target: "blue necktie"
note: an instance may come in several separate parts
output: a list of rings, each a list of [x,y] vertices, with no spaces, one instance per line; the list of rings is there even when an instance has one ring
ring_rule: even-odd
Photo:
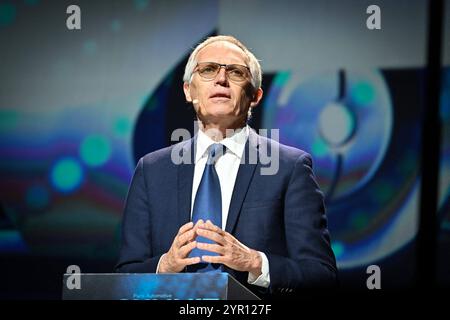
[[[209,220],[215,225],[221,228],[222,226],[222,203],[220,182],[215,167],[216,160],[224,153],[224,146],[218,143],[215,143],[209,147],[207,162],[196,194],[193,208],[192,217],[194,224],[201,219],[205,222]],[[200,272],[219,271],[219,264],[212,264],[203,262],[191,267],[190,271]],[[188,257],[200,257],[203,255],[216,256],[220,254],[209,251],[194,248]],[[198,242],[215,244],[215,242],[209,239],[199,236],[198,236],[196,240]]]

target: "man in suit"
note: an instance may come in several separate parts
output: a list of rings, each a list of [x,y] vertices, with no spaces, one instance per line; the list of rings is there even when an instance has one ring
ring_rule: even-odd
[[[247,124],[250,112],[259,102],[263,94],[261,87],[262,73],[258,60],[240,41],[230,36],[218,36],[209,38],[195,48],[186,64],[183,87],[187,102],[193,102],[200,129],[194,138],[146,155],[139,160],[127,195],[122,226],[122,244],[116,272],[161,273],[226,271],[230,273],[242,283],[261,295],[294,293],[303,288],[330,287],[337,283],[337,272],[335,258],[331,248],[322,194],[315,180],[310,155],[301,150],[283,145],[255,133]],[[276,165],[275,172],[264,173],[263,157],[271,156]],[[190,161],[179,161],[180,157]]]

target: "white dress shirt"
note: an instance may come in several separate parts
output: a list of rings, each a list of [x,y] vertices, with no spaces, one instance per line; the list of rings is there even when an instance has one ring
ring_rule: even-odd
[[[249,134],[249,127],[247,126],[237,131],[232,135],[218,142],[226,146],[226,151],[222,156],[218,158],[215,164],[215,168],[219,178],[221,188],[222,208],[222,225],[221,227],[224,231],[226,224],[232,195],[241,160]],[[191,200],[191,217],[196,194],[201,180],[208,156],[208,148],[216,142],[207,136],[203,131],[199,130],[196,143],[195,164]],[[259,252],[262,259],[262,274],[258,277],[250,273],[248,277],[248,283],[266,288],[270,285],[269,265],[267,257],[264,253]]]

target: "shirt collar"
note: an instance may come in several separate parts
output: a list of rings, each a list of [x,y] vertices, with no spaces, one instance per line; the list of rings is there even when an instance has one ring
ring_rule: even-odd
[[[246,126],[242,128],[235,131],[231,136],[227,137],[219,142],[227,148],[226,152],[231,152],[240,159],[242,157],[243,153],[249,134],[249,128],[247,124]],[[204,156],[209,147],[216,142],[209,137],[201,130],[199,129],[197,139],[197,146],[195,159],[195,163]]]

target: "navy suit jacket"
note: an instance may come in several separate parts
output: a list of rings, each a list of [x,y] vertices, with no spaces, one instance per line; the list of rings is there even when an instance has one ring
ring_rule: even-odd
[[[270,139],[258,135],[251,129],[243,157],[248,159],[251,152],[258,155],[257,161],[241,163],[237,175],[231,201],[225,230],[231,234],[248,247],[265,253],[268,259],[270,276],[270,287],[266,289],[247,284],[248,273],[224,268],[244,285],[260,295],[283,293],[293,293],[302,288],[333,286],[337,283],[337,272],[335,258],[330,246],[330,241],[322,193],[314,177],[310,155],[301,150],[283,145]],[[126,199],[122,225],[122,243],[116,272],[133,273],[155,273],[160,256],[168,251],[179,228],[190,220],[192,188],[194,171],[194,138],[148,154],[139,160]],[[260,156],[270,154],[275,146],[279,149],[279,171],[273,175],[262,175],[260,169],[264,166]],[[174,164],[171,158],[172,151],[179,152],[181,156],[190,156],[191,163],[186,164]]]

